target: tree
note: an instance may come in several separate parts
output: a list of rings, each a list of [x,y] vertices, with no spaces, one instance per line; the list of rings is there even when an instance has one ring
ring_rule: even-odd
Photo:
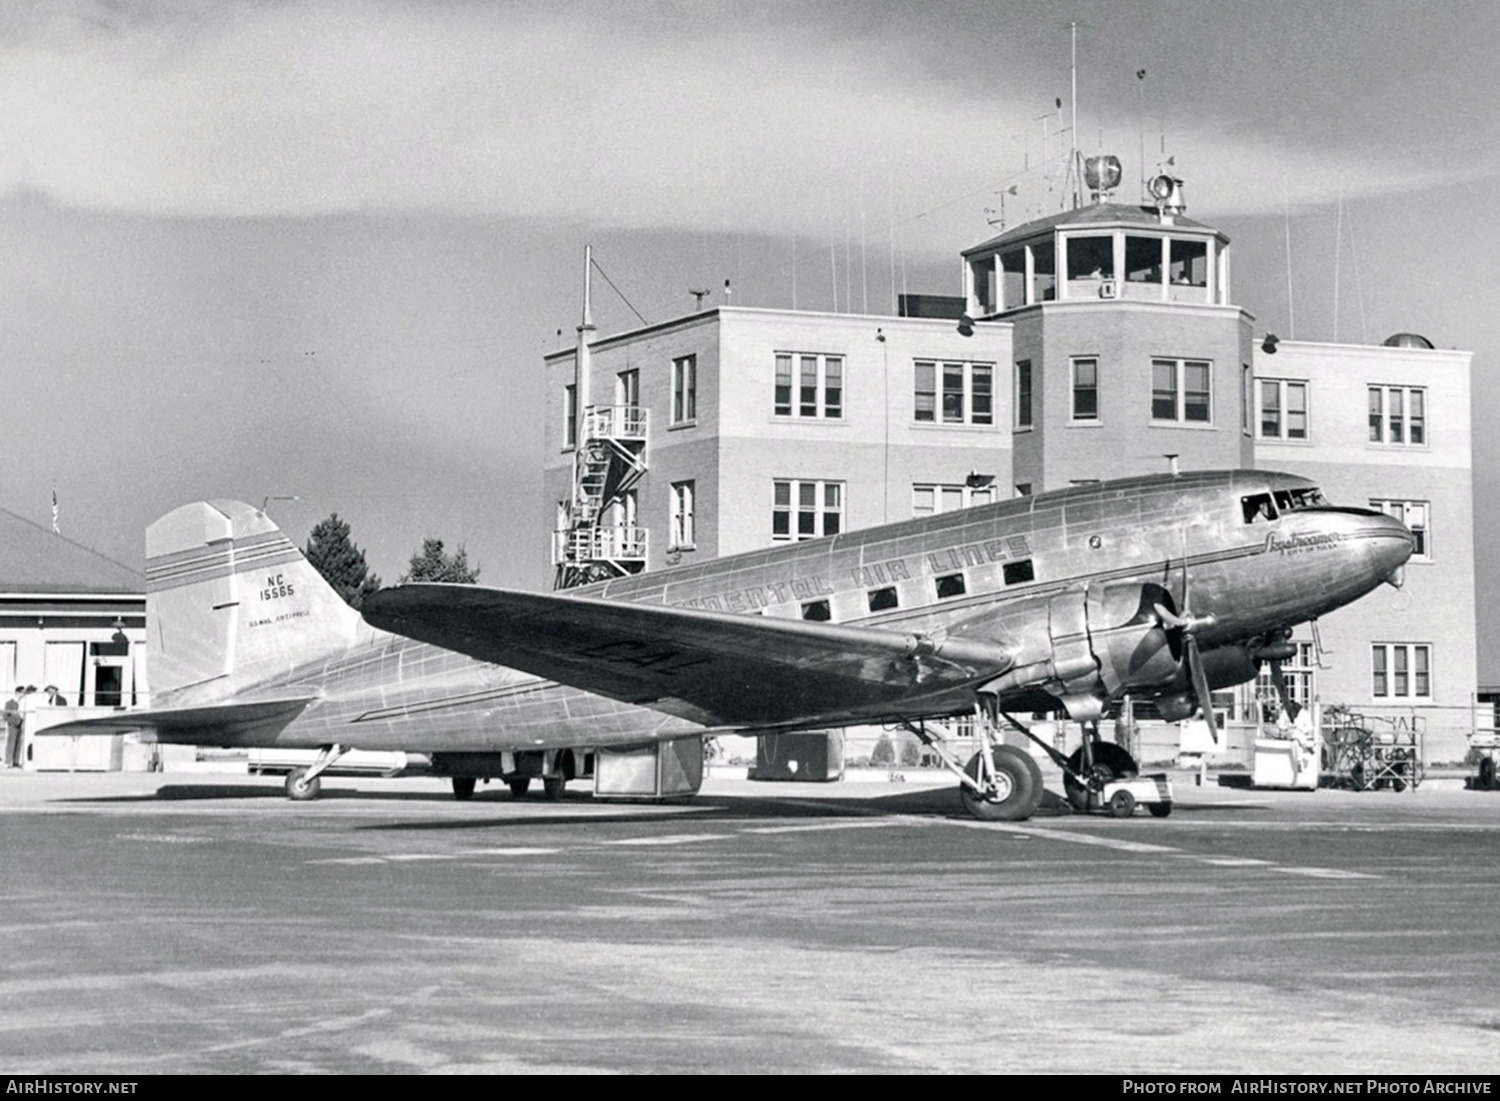
[[[363,551],[350,540],[350,526],[334,513],[313,528],[305,548],[305,555],[309,562],[347,603],[356,609],[360,607],[367,596],[381,588],[381,582],[378,576],[370,572]]]
[[[433,538],[425,538],[420,552],[413,554],[410,560],[408,570],[399,577],[400,583],[415,582],[441,582],[463,584],[473,584],[478,581],[480,566],[470,567],[467,561],[466,550],[462,544],[452,555],[445,553],[443,541]]]

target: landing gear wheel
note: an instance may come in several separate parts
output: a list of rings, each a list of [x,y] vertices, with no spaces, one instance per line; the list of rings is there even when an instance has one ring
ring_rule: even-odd
[[[1155,817],[1162,818],[1168,817],[1171,813],[1172,809],[1172,802],[1160,802],[1148,804],[1148,809],[1151,815]]]
[[[560,799],[566,788],[566,778],[561,776],[543,777],[543,788],[544,796],[547,800],[556,801]]]
[[[1118,818],[1128,818],[1133,815],[1136,805],[1136,799],[1130,791],[1117,791],[1111,798],[1109,802],[1109,809],[1112,816]]]
[[[1131,755],[1122,747],[1113,743],[1099,742],[1092,746],[1093,765],[1087,777],[1098,781],[1100,786],[1112,780],[1127,778],[1138,774],[1138,765]],[[1079,810],[1088,810],[1089,789],[1074,778],[1073,773],[1083,775],[1083,751],[1081,747],[1068,758],[1069,772],[1064,772],[1064,790],[1070,802]]]
[[[1043,785],[1040,768],[1029,753],[1012,746],[997,746],[992,753],[993,790],[984,796],[965,785],[960,785],[959,792],[962,805],[971,816],[985,821],[1019,821],[1030,817],[1041,800]],[[965,771],[972,778],[979,779],[979,754],[974,754]]]
[[[521,798],[525,796],[529,789],[530,783],[530,777],[519,777],[508,780],[507,783],[511,793],[514,798]]]
[[[476,777],[452,777],[452,786],[455,799],[461,801],[470,799],[474,794],[476,786]]]
[[[285,782],[286,796],[295,801],[309,801],[317,798],[320,792],[321,782],[320,777],[306,778],[307,768],[298,768],[289,773]]]
[[[1496,782],[1496,769],[1494,760],[1488,756],[1481,758],[1478,768],[1478,786],[1483,790],[1493,790]]]

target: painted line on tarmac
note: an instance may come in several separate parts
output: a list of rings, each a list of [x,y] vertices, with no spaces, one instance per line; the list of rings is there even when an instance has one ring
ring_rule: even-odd
[[[694,843],[702,841],[727,840],[734,835],[726,833],[724,834],[688,834],[622,839],[600,842],[605,845],[630,846],[662,846]]]
[[[1374,874],[1327,868],[1298,866],[1274,866],[1270,869],[1285,874],[1324,879],[1378,879],[1383,877]]]
[[[744,834],[808,834],[826,829],[887,829],[891,826],[928,825],[920,820],[909,820],[897,819],[881,822],[865,819],[858,822],[821,822],[816,825],[786,826],[748,826],[740,831]]]
[[[1056,831],[1044,828],[1018,826],[1006,823],[972,821],[958,818],[946,819],[947,824],[958,827],[992,831],[1101,847],[1124,852],[1147,854],[1167,854],[1182,853],[1180,849],[1173,847],[1080,833]]]
[[[455,856],[517,856],[554,855],[562,851],[558,848],[546,847],[519,847],[486,848],[457,850]]]

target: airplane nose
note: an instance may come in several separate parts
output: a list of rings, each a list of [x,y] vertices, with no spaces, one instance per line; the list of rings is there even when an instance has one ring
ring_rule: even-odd
[[[1364,520],[1365,536],[1372,550],[1375,572],[1385,580],[1399,587],[1404,574],[1403,567],[1415,551],[1415,538],[1410,530],[1396,518],[1382,513],[1371,513]]]

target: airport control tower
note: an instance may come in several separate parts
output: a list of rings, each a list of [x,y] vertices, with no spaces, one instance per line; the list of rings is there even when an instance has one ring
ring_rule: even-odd
[[[1004,321],[1013,327],[1013,481],[1021,492],[1038,492],[1080,481],[1168,469],[1164,456],[1175,455],[1184,470],[1254,466],[1251,427],[1252,316],[1230,302],[1228,237],[1185,216],[1182,181],[1162,174],[1150,181],[1153,205],[1135,206],[1111,201],[1121,169],[1115,157],[1097,157],[1085,163],[1092,203],[1016,227],[963,252],[967,314],[977,322]]]

